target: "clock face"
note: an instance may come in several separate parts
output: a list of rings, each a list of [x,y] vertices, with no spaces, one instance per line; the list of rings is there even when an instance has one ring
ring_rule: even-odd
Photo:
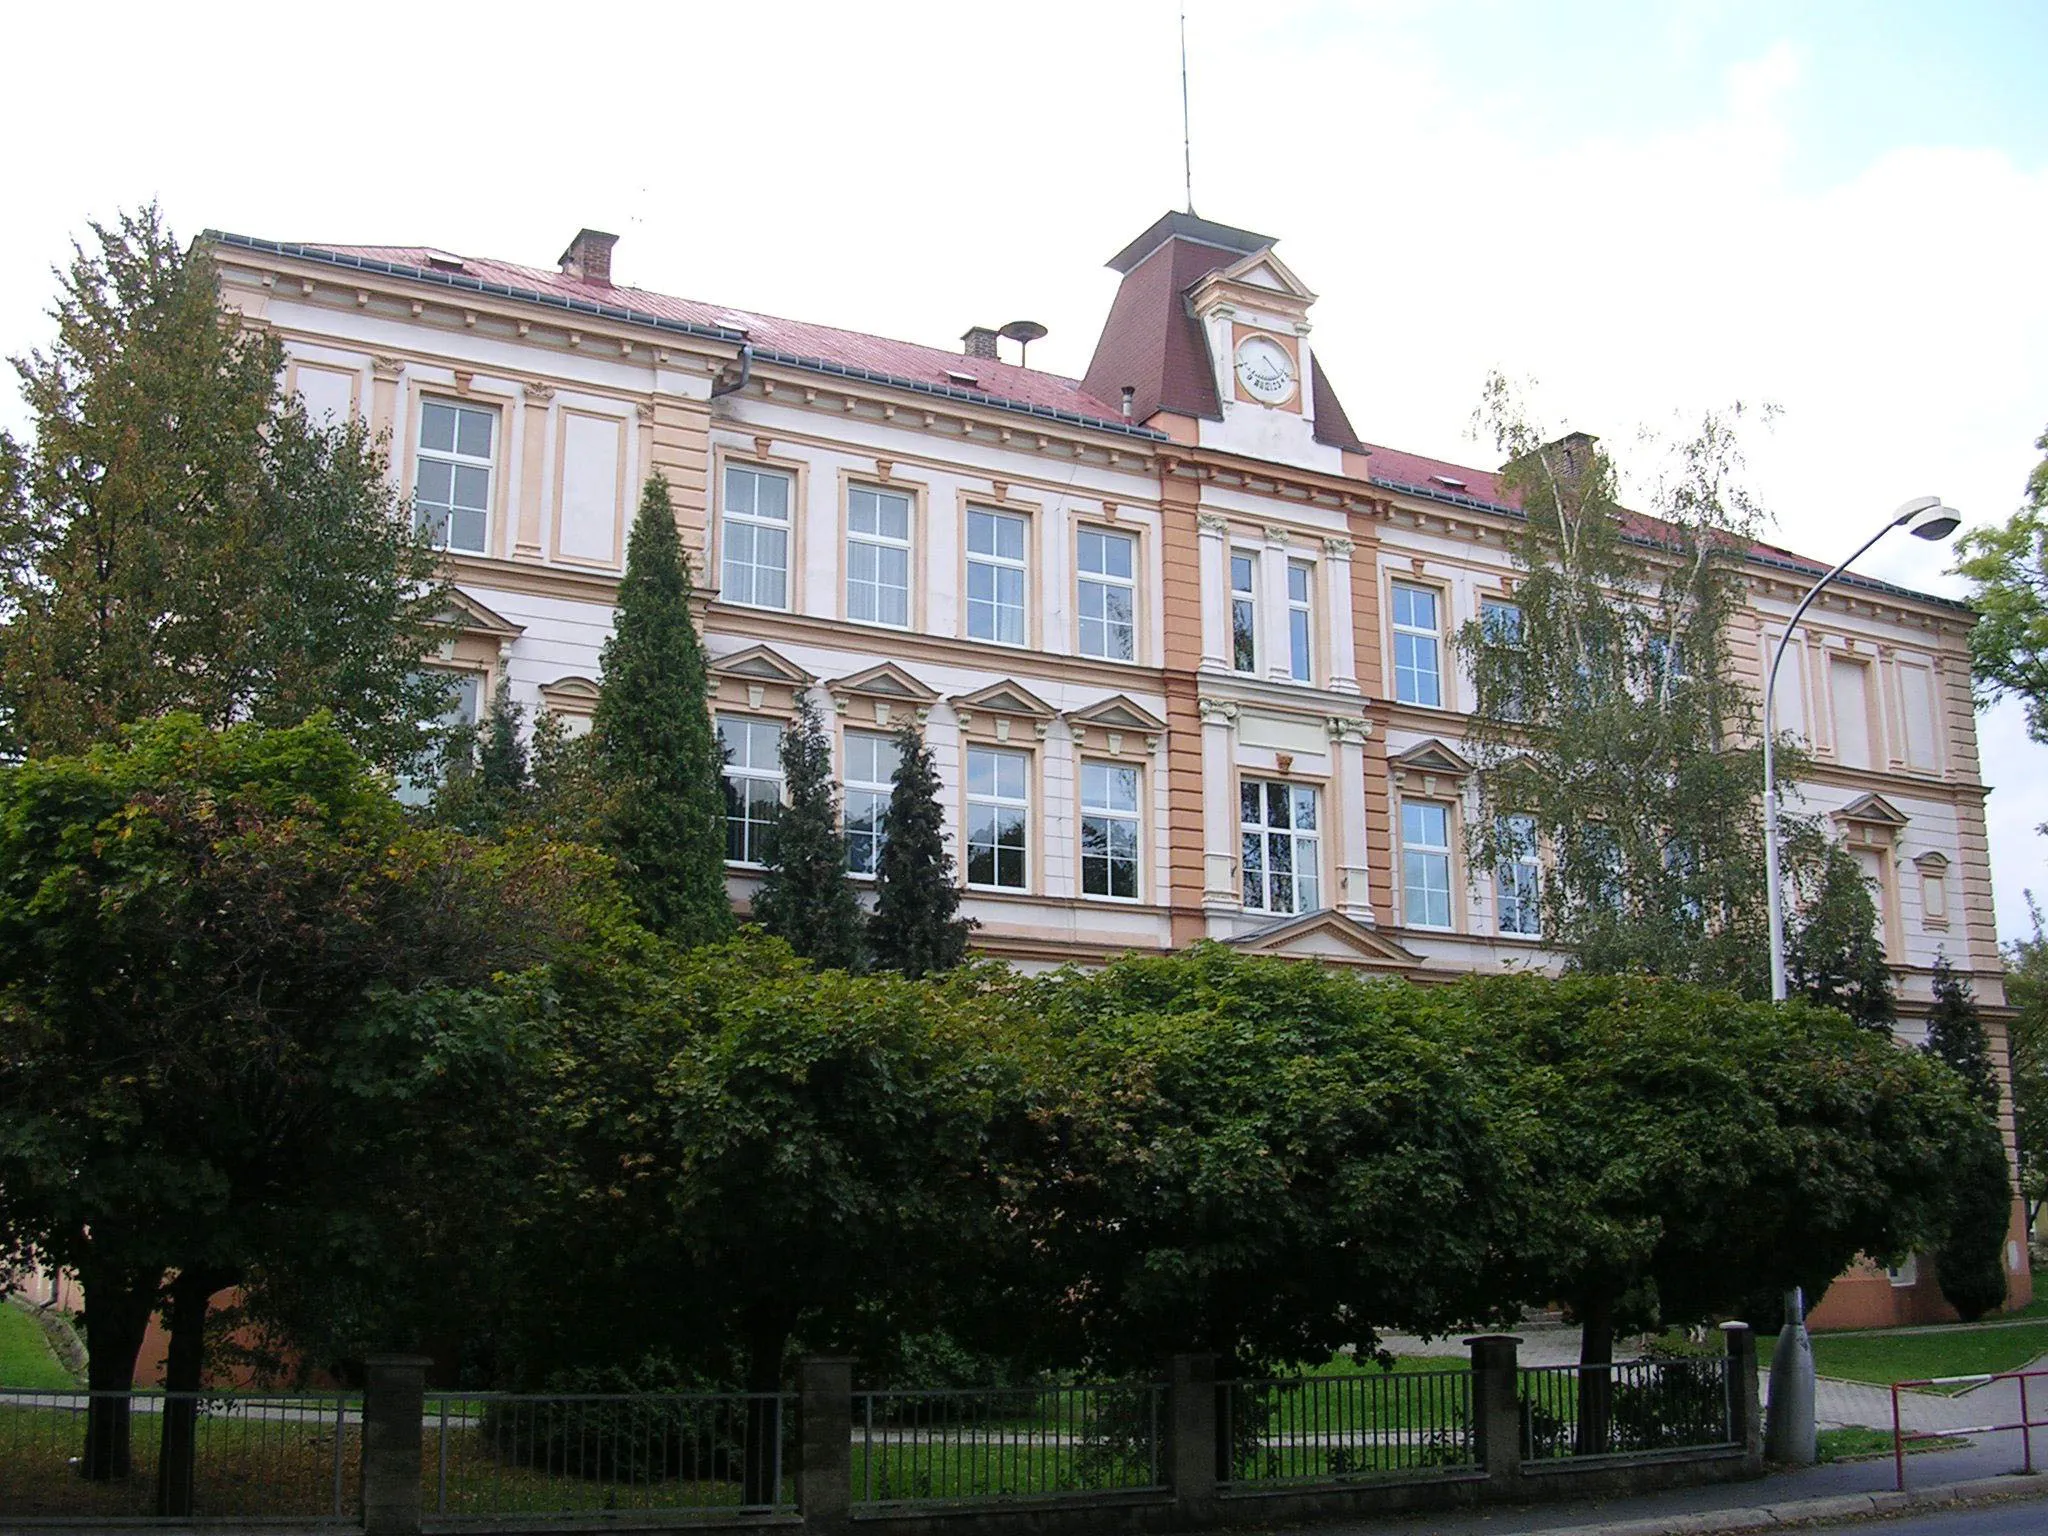
[[[1245,391],[1255,399],[1267,405],[1281,405],[1293,398],[1297,387],[1297,377],[1293,359],[1284,347],[1270,337],[1252,336],[1242,341],[1237,349],[1235,361],[1237,377]]]

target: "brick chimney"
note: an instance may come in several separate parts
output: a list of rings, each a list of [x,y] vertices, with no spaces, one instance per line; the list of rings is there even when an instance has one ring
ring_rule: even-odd
[[[982,326],[972,326],[962,335],[963,351],[967,356],[994,361],[1000,361],[998,347],[999,332],[995,329]]]
[[[616,235],[585,228],[580,230],[559,259],[560,269],[565,275],[603,286],[611,286],[611,256],[618,239]]]

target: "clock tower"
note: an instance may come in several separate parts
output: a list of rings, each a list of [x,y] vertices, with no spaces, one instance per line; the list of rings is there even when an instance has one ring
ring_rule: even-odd
[[[1126,385],[1132,389],[1134,419],[1161,427],[1177,439],[1221,452],[1330,473],[1345,473],[1345,456],[1365,453],[1320,369],[1310,344],[1310,311],[1317,297],[1276,254],[1274,238],[1177,212],[1168,213],[1109,263],[1124,278],[1083,385],[1100,398],[1118,401]]]

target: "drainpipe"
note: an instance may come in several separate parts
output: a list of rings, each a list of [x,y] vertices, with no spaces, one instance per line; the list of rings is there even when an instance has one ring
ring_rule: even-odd
[[[740,372],[736,381],[729,385],[722,383],[722,377],[714,380],[710,393],[711,398],[744,391],[750,379],[753,350],[750,342],[742,342],[739,355]]]

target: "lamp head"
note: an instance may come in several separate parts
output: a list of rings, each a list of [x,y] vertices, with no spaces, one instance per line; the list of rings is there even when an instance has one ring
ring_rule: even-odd
[[[1916,537],[1930,541],[1939,541],[1947,538],[1957,530],[1962,520],[1961,514],[1953,508],[1937,502],[1917,514],[1909,522],[1910,532]]]

